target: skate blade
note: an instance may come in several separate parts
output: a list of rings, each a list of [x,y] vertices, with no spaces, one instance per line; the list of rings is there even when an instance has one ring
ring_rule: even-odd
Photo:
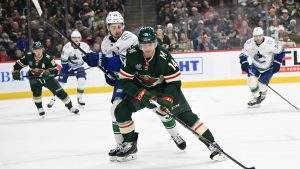
[[[212,159],[212,160],[217,161],[223,161],[227,160],[227,157],[223,154],[217,154],[219,155],[215,155]]]
[[[134,160],[138,157],[137,156],[136,154],[131,154],[125,157],[117,157],[117,162],[125,162],[129,161]]]
[[[261,104],[258,104],[254,105],[248,105],[248,108],[257,108],[261,106]]]
[[[117,162],[117,156],[110,156],[110,159],[108,159],[112,162]]]

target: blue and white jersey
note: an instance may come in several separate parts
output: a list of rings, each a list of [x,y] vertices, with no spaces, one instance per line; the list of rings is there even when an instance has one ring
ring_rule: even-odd
[[[241,52],[244,55],[251,58],[252,63],[260,72],[264,72],[269,69],[273,65],[274,57],[276,54],[280,54],[284,50],[282,46],[280,44],[276,43],[274,39],[273,38],[264,36],[264,41],[259,45],[256,44],[253,37],[245,42],[244,47]]]
[[[138,43],[138,39],[136,35],[131,32],[127,31],[124,31],[120,38],[116,41],[114,41],[110,35],[105,36],[101,45],[102,52],[104,53],[106,57],[113,57],[113,53],[108,53],[108,51],[109,49],[114,47],[118,50],[118,54],[120,54],[124,56],[126,55],[126,50],[132,46],[137,45]]]
[[[84,62],[82,58],[82,57],[86,56],[78,49],[73,47],[73,45],[69,42],[64,45],[61,55],[61,64],[68,64],[70,68],[74,70],[78,68],[83,66]],[[82,49],[87,53],[92,52],[88,44],[84,43],[85,42],[80,42],[79,46],[80,46],[81,50]]]

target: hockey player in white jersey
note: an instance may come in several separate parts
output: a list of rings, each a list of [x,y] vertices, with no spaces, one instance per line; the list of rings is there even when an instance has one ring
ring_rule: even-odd
[[[258,107],[263,100],[265,99],[267,92],[268,87],[267,86],[272,78],[273,74],[277,73],[280,69],[281,63],[283,59],[285,54],[284,49],[281,45],[277,44],[273,38],[264,36],[263,31],[260,27],[256,27],[253,31],[253,38],[246,41],[239,57],[242,71],[247,72],[248,76],[248,85],[251,91],[253,96],[253,100],[249,101],[248,104],[249,107]],[[248,60],[251,61],[249,66]]]
[[[126,161],[131,160],[136,158],[135,154],[127,157],[121,159],[117,159],[116,153],[120,150],[120,146],[124,140],[122,135],[120,132],[114,113],[116,107],[126,95],[120,85],[118,80],[115,78],[111,78],[118,74],[122,65],[122,60],[126,54],[126,50],[131,47],[138,44],[138,40],[137,36],[130,32],[124,30],[124,20],[121,14],[117,11],[113,11],[108,14],[106,18],[106,24],[109,34],[103,40],[101,47],[103,54],[100,59],[101,61],[101,66],[112,76],[105,76],[106,81],[109,85],[114,86],[114,89],[111,101],[112,103],[111,109],[112,121],[112,125],[117,147],[109,151],[110,161]],[[178,133],[175,120],[172,118],[168,118],[159,115],[160,118],[171,137],[178,147],[182,150],[186,148],[186,143]],[[87,55],[87,59],[94,57],[90,55]]]
[[[76,76],[78,85],[77,86],[77,100],[79,107],[83,108],[85,106],[85,102],[83,100],[83,96],[86,78],[86,73],[83,64],[84,64],[83,57],[86,55],[83,53],[76,47],[70,42],[69,42],[64,45],[61,55],[61,62],[62,68],[60,74],[62,74],[65,76],[59,76],[58,80],[62,87],[64,86],[67,81],[69,76],[67,75],[74,75]],[[83,50],[87,53],[88,53],[92,52],[88,44],[81,42],[81,37],[82,39],[80,32],[76,30],[74,30],[71,34],[71,38],[73,42],[74,42]],[[55,102],[56,98],[57,97],[53,96],[47,106],[49,108],[51,108]]]

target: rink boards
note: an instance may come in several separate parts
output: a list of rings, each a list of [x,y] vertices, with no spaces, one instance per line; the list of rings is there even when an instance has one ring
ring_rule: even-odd
[[[246,83],[247,76],[241,72],[239,58],[240,50],[231,50],[229,51],[197,52],[183,53],[172,53],[172,54],[179,66],[182,76],[181,76],[184,88],[198,87],[221,86],[245,85]],[[30,97],[32,96],[30,89],[29,83],[27,78],[24,78],[20,81],[13,81],[11,73],[13,69],[14,62],[0,63],[0,99],[6,99]],[[281,83],[300,82],[300,48],[287,48],[285,57],[280,72],[274,75],[271,83]],[[87,69],[87,79],[85,91],[87,93],[109,92],[112,91],[112,87],[108,86],[105,82],[104,76],[100,69],[97,68]],[[68,82],[65,86],[66,91],[70,94],[76,93],[77,82],[75,77],[69,77]],[[22,70],[22,75],[27,75],[28,67]],[[46,88],[42,95],[49,95],[51,94]],[[55,61],[60,64],[59,60]]]

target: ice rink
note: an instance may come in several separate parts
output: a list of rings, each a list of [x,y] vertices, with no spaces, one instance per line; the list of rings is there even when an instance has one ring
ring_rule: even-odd
[[[115,147],[111,126],[110,107],[110,93],[94,94],[85,95],[86,108],[80,111],[80,115],[72,115],[58,99],[52,109],[47,109],[46,105],[51,97],[43,97],[46,114],[44,119],[39,117],[32,98],[0,101],[0,169],[117,169],[121,168],[132,169],[237,169],[242,168],[230,160],[222,162],[214,162],[209,159],[209,151],[192,133],[184,128],[178,123],[179,129],[187,144],[186,150],[182,151],[177,148],[162,125],[158,117],[151,110],[143,110],[134,114],[136,131],[140,133],[138,143],[138,158],[134,161],[119,163],[110,162],[107,155],[109,150]],[[300,113],[272,91],[270,89],[266,99],[259,108],[250,109],[245,105],[252,98],[247,86],[235,86],[231,87],[219,87],[182,89],[193,110],[211,130],[224,151],[247,167],[254,166],[258,169],[300,169]],[[270,84],[274,89],[296,106],[300,108],[300,83],[291,83],[287,84]],[[72,100],[76,101],[76,95],[71,95]]]

